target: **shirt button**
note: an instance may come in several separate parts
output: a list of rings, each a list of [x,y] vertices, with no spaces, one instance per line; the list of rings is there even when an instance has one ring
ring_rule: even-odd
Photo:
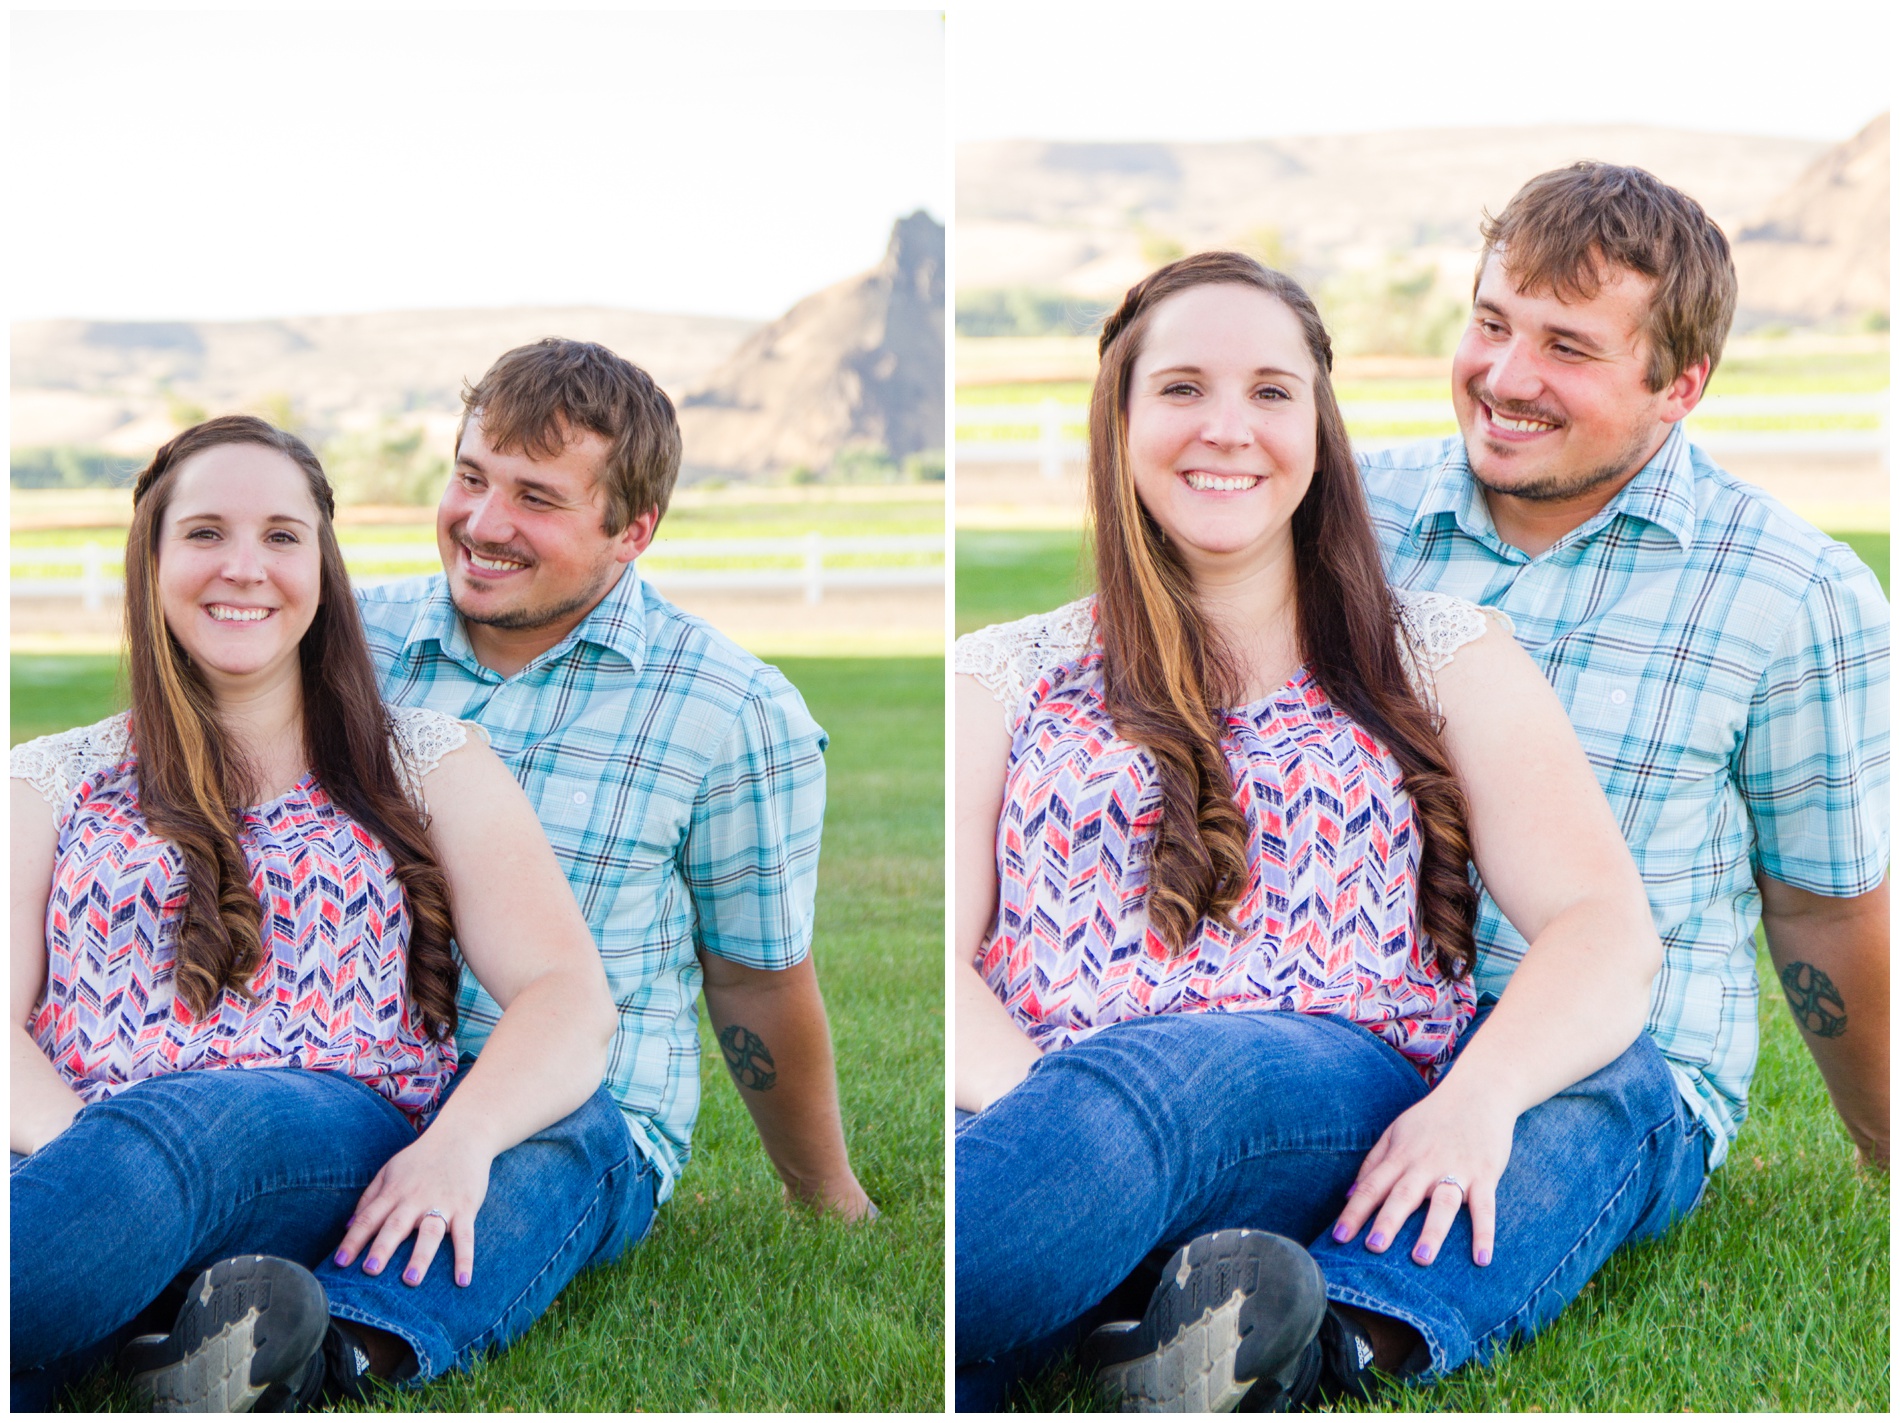
[[[1623,705],[1627,699],[1627,695],[1625,691],[1619,687],[1611,691],[1610,696],[1610,701],[1615,705]]]
[[[572,793],[572,800],[575,805],[584,805],[588,798],[586,792],[577,790]],[[1620,700],[1622,694],[1618,693],[1618,699]]]

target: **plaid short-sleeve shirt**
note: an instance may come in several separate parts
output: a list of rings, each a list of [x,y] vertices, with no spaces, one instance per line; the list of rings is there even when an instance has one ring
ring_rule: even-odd
[[[662,1175],[664,1200],[687,1162],[699,1100],[696,1000],[702,982],[699,951],[765,970],[792,968],[809,952],[824,801],[824,734],[786,678],[652,591],[630,565],[602,602],[561,642],[506,679],[477,661],[440,575],[361,589],[358,596],[385,698],[393,704],[428,706],[480,724],[533,803],[601,953],[621,1021],[609,1052],[606,1079],[640,1148]],[[501,1014],[498,1005],[465,974],[460,997],[462,1048],[478,1051]]]
[[[1889,857],[1888,607],[1874,575],[1853,553],[1714,464],[1676,428],[1647,466],[1594,517],[1534,558],[1500,540],[1458,438],[1362,456],[1359,462],[1390,578],[1397,587],[1435,589],[1503,610],[1565,705],[1641,871],[1665,952],[1646,1022],[1688,1103],[1713,1134],[1712,1164],[1721,1161],[1743,1120],[1758,1048],[1754,931],[1761,915],[1756,873],[1823,896],[1852,897],[1879,886]],[[1499,992],[1527,947],[1487,894],[1477,924],[1479,991]]]

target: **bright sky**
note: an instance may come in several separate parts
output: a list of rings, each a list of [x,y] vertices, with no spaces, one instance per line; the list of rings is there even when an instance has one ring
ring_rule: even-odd
[[[11,19],[10,317],[223,319],[412,308],[573,304],[770,319],[801,297],[876,263],[895,219],[922,206],[943,221],[949,212],[942,16],[935,10],[832,13],[167,12],[14,12]]]
[[[1140,12],[1001,9],[981,1],[952,8],[957,141],[1001,139],[1209,141],[1329,132],[1561,123],[1627,123],[1839,141],[1889,107],[1895,79],[1889,5],[1816,0],[1768,5],[1756,0],[1565,4],[1418,0],[1385,5],[1276,1],[1243,11],[1193,10],[1160,3]]]

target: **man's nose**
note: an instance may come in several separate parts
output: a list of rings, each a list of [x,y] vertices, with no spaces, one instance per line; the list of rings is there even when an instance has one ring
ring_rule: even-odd
[[[507,543],[512,536],[512,528],[507,519],[505,505],[491,488],[470,499],[468,513],[463,525],[464,535],[471,543],[497,545]]]
[[[1518,338],[1514,338],[1495,351],[1486,376],[1486,383],[1493,396],[1501,401],[1530,402],[1542,394],[1543,384],[1534,353]]]

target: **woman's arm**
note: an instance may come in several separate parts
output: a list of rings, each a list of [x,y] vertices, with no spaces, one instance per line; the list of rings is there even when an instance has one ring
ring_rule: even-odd
[[[955,1106],[968,1111],[981,1111],[1022,1081],[1040,1054],[975,970],[974,958],[993,922],[997,903],[996,843],[1011,738],[1003,712],[995,698],[971,675],[956,677],[955,930],[952,949],[956,1026]]]
[[[43,989],[47,966],[45,924],[57,844],[57,829],[50,806],[26,781],[11,780],[10,845],[11,893],[10,1150],[29,1155],[63,1132],[84,1104],[29,1035],[27,1027]]]
[[[1507,633],[1494,627],[1459,651],[1436,677],[1447,748],[1467,794],[1473,857],[1489,893],[1529,946],[1490,1016],[1428,1098],[1395,1121],[1363,1164],[1340,1226],[1348,1239],[1378,1210],[1369,1241],[1389,1242],[1412,1211],[1429,1197],[1432,1204],[1414,1256],[1429,1264],[1462,1203],[1471,1207],[1474,1260],[1488,1264],[1493,1246],[1495,1187],[1507,1164],[1517,1115],[1615,1060],[1640,1033],[1662,954],[1644,889],[1621,833],[1559,701],[1530,659]],[[1465,1191],[1437,1185],[1446,1174],[1458,1179]]]
[[[367,1243],[363,1269],[378,1274],[407,1235],[418,1236],[404,1280],[420,1284],[445,1234],[452,1238],[456,1283],[468,1284],[473,1269],[474,1227],[493,1157],[579,1108],[600,1084],[617,1018],[596,946],[531,806],[511,774],[487,746],[473,739],[446,756],[424,780],[432,844],[448,881],[458,944],[466,965],[504,1011],[473,1067],[417,1143],[392,1158],[366,1190],[336,1258],[346,1266]]]

